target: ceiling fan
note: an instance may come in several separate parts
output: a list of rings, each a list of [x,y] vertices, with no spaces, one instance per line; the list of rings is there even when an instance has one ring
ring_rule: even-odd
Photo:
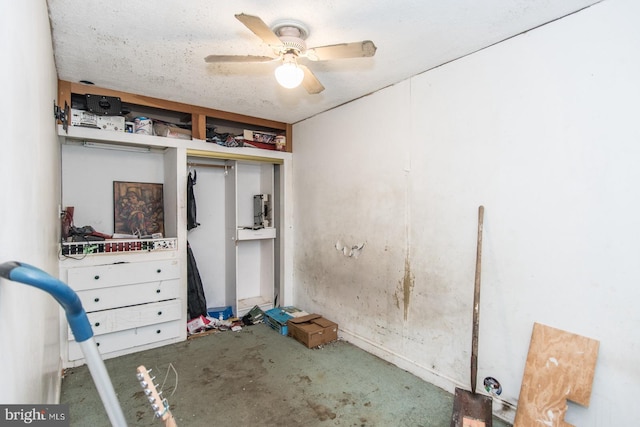
[[[309,34],[308,28],[301,22],[293,20],[284,20],[276,22],[271,28],[259,17],[241,13],[234,16],[273,49],[274,56],[235,55],[210,55],[204,58],[206,63],[234,62],[267,62],[277,60],[282,63],[275,71],[276,80],[285,88],[294,88],[302,84],[309,94],[317,94],[323,91],[324,87],[310,69],[304,65],[298,63],[298,59],[305,58],[311,61],[320,61],[336,59],[364,57],[373,57],[377,48],[371,40],[307,48],[305,40]]]

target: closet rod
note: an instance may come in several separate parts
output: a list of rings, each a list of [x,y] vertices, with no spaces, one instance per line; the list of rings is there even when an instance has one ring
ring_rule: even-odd
[[[202,167],[221,168],[228,168],[228,166],[224,165],[210,164],[204,163],[200,163],[188,162],[187,165],[191,167],[191,166],[196,167]]]

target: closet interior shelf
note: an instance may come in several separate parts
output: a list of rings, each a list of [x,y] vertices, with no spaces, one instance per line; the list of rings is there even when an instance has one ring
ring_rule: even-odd
[[[186,164],[190,167],[205,167],[218,168],[222,168],[224,169],[229,167],[226,165],[222,165],[203,163],[189,162]]]

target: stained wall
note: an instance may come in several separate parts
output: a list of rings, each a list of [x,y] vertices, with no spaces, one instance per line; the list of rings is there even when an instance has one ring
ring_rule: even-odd
[[[294,301],[300,308],[321,313],[339,323],[342,337],[448,390],[468,386],[478,205],[485,205],[478,382],[491,375],[500,381],[504,391],[494,402],[494,410],[509,421],[513,419],[534,321],[601,341],[590,406],[586,408],[571,404],[565,420],[580,426],[622,425],[633,417],[633,396],[640,394],[640,372],[636,356],[640,346],[638,299],[640,271],[640,193],[636,188],[640,178],[640,129],[637,125],[637,103],[640,93],[640,49],[639,4],[630,0],[609,0],[295,125],[294,190]]]

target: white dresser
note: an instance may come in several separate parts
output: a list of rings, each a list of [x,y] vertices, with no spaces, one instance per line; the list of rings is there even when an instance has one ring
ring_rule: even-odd
[[[185,338],[186,325],[184,321],[183,287],[181,279],[181,263],[178,257],[163,258],[162,255],[175,255],[174,250],[164,254],[154,254],[156,259],[145,260],[143,255],[116,256],[108,255],[90,255],[79,262],[72,259],[64,260],[61,264],[61,277],[78,295],[90,321],[98,349],[104,359],[176,342]],[[85,363],[83,354],[63,316],[62,342],[68,344],[61,349],[65,367],[77,366]]]

